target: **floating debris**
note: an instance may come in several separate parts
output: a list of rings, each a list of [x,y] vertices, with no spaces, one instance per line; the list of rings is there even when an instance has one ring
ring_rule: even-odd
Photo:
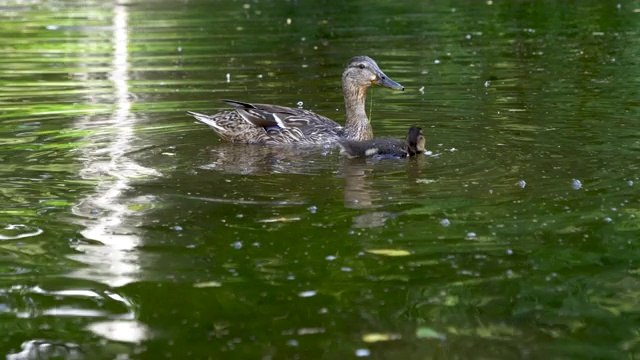
[[[396,333],[370,333],[362,335],[362,339],[363,341],[369,343],[388,341],[401,339],[401,335]]]
[[[304,103],[302,102],[304,101],[298,101],[297,103],[297,107],[299,108],[303,108]]]
[[[484,85],[486,88],[490,87],[490,81],[486,80],[488,81],[485,81]]]
[[[419,91],[421,95],[424,95],[425,91],[424,92],[425,88],[424,86],[423,86],[419,88]]]
[[[446,218],[443,218],[440,222],[441,225],[446,227],[450,225],[450,221]]]
[[[337,258],[338,257],[331,255],[329,255],[325,257],[325,260],[330,261],[336,260]]]
[[[230,73],[227,73],[226,76],[226,82],[229,83],[230,83],[231,79],[231,77]]]
[[[605,217],[604,220],[605,222],[610,223],[613,221],[610,217]]]
[[[368,253],[378,255],[388,256],[392,257],[407,256],[411,254],[410,252],[406,250],[392,249],[370,249],[368,250],[364,250]]]
[[[477,239],[477,234],[474,232],[468,232],[466,236],[466,238],[470,240]]]
[[[525,188],[527,184],[526,181],[522,180],[520,180],[516,185],[521,188]]]
[[[200,288],[216,287],[220,287],[223,285],[219,282],[215,281],[211,281],[207,282],[203,282],[194,284],[193,287]]]
[[[417,338],[426,339],[433,339],[446,340],[446,336],[429,327],[419,327],[416,331],[416,336]]]
[[[307,208],[309,212],[314,213],[314,215],[317,211],[317,207],[314,205],[311,206]]]
[[[442,62],[438,59],[436,59],[435,61],[434,59],[434,64],[439,64]]]
[[[628,186],[633,186],[634,184],[635,183],[631,180],[628,180],[627,183]]]

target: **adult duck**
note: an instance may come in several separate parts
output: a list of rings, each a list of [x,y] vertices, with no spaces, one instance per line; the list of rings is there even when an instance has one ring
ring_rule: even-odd
[[[235,108],[212,115],[206,115],[189,111],[188,114],[212,128],[222,139],[232,142],[276,145],[281,144],[299,144],[303,145],[335,143],[339,139],[345,139],[361,141],[373,138],[373,131],[365,110],[366,92],[372,84],[396,90],[404,90],[403,86],[387,77],[374,60],[366,56],[356,56],[349,61],[343,73],[342,85],[346,114],[346,122],[344,127],[332,120],[308,110],[265,104],[248,103],[231,100],[222,101]]]
[[[379,138],[362,141],[343,139],[337,140],[341,149],[341,153],[346,155],[351,158],[360,157],[398,158],[411,157],[425,152],[425,145],[426,141],[423,133],[421,127],[412,126],[409,129],[405,140],[390,138]]]

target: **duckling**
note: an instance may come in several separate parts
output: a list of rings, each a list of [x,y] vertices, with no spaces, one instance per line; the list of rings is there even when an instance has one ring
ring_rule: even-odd
[[[425,144],[426,140],[420,127],[413,126],[409,128],[405,141],[393,138],[378,138],[370,140],[360,141],[341,139],[337,141],[341,149],[341,154],[346,154],[349,158],[362,157],[383,157],[398,158],[411,157],[426,151]]]

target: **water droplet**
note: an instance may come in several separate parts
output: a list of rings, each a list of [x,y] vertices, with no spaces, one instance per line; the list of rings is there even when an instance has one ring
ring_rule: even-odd
[[[582,188],[582,184],[580,180],[574,179],[572,179],[572,181],[571,185],[574,190],[578,190]]]
[[[446,227],[450,225],[450,221],[446,218],[445,218],[440,221],[440,224]]]
[[[517,186],[519,186],[521,188],[525,188],[526,186],[526,182],[524,180],[520,180],[519,182],[518,180]]]

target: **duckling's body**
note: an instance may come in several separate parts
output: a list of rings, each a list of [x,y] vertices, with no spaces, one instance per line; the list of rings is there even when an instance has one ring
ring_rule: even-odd
[[[409,156],[413,156],[425,152],[425,139],[421,128],[413,126],[408,129],[406,140],[402,140],[393,138],[378,138],[370,140],[361,141],[357,141],[345,139],[340,139],[338,142],[341,148],[341,153],[345,154],[350,157],[378,157],[403,158]]]
[[[212,128],[222,139],[233,142],[268,144],[319,144],[334,143],[340,139],[363,140],[373,139],[373,132],[365,111],[366,94],[368,87],[373,84],[396,90],[405,90],[402,86],[389,78],[381,71],[375,61],[365,56],[358,56],[351,59],[343,73],[342,84],[346,113],[346,123],[344,127],[330,119],[307,110],[267,104],[255,104],[229,100],[223,101],[236,109],[212,115],[206,115],[194,112],[187,113]]]

